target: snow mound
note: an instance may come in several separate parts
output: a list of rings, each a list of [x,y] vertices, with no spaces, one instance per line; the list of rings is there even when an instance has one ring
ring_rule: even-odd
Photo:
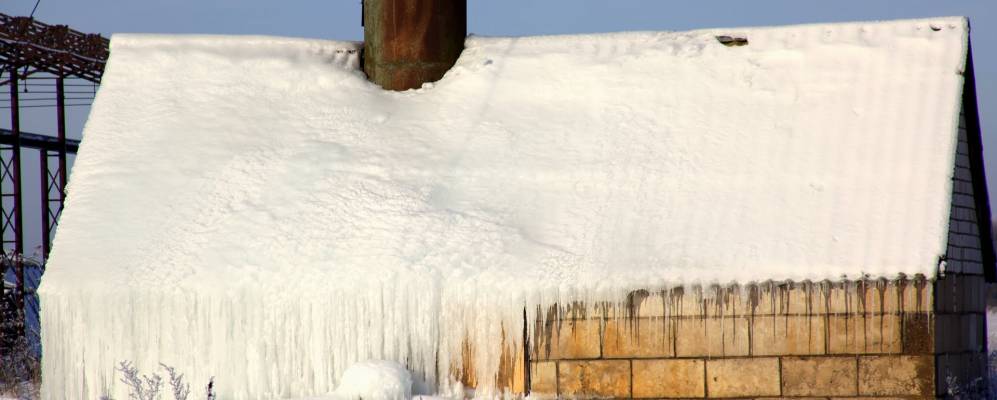
[[[337,389],[334,395],[345,400],[409,400],[412,396],[413,380],[409,371],[400,363],[389,361],[367,361],[352,365],[344,372]]]
[[[218,376],[220,398],[266,399],[331,393],[349,366],[369,359],[396,360],[437,389],[448,384],[454,361],[472,360],[480,396],[492,396],[503,344],[516,347],[522,339],[524,308],[535,319],[538,304],[623,300],[630,289],[735,282],[933,275],[945,246],[968,26],[962,17],[925,20],[738,29],[515,38],[471,37],[455,67],[432,87],[400,93],[379,90],[358,71],[357,43],[260,37],[114,35],[104,79],[87,123],[41,293],[43,305],[44,399],[126,397],[112,370],[118,361],[131,360],[142,370],[167,362],[199,381]],[[725,46],[721,36],[744,38],[741,46]],[[475,354],[461,357],[469,341]]]

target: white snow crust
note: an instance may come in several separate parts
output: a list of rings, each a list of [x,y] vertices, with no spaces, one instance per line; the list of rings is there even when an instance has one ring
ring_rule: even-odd
[[[388,361],[373,360],[358,363],[351,366],[343,373],[340,384],[335,393],[336,396],[344,400],[409,400],[412,396],[413,380],[408,370],[400,363]]]
[[[131,360],[142,370],[166,362],[198,383],[216,375],[220,399],[265,399],[330,393],[348,366],[369,359],[397,360],[444,394],[454,386],[447,376],[464,340],[490,345],[474,347],[479,396],[491,396],[502,343],[519,344],[524,306],[534,318],[534,305],[571,301],[621,300],[628,290],[772,280],[814,280],[923,274],[932,278],[944,252],[968,26],[964,18],[760,28],[513,38],[470,37],[457,65],[440,81],[417,91],[386,92],[368,82],[358,68],[357,43],[262,37],[114,35],[105,76],[86,127],[41,293],[43,305],[44,399],[127,397],[112,371],[118,360]],[[746,37],[747,46],[726,47],[717,35]]]

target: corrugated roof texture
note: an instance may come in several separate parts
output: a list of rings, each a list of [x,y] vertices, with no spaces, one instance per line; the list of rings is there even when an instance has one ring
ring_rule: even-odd
[[[107,77],[88,123],[51,264],[49,290],[86,281],[136,285],[144,274],[158,285],[242,281],[247,272],[304,272],[332,273],[344,266],[451,268],[455,258],[468,270],[510,269],[534,280],[575,276],[588,281],[610,274],[631,282],[694,282],[829,278],[934,273],[944,244],[967,35],[964,18],[656,33],[514,38],[471,38],[458,65],[435,87],[399,94],[376,90],[355,69],[354,44],[267,38],[139,36],[115,36]],[[748,38],[747,46],[726,47],[714,39],[721,34]]]

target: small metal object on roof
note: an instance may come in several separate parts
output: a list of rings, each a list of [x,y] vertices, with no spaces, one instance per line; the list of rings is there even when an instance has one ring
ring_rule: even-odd
[[[736,47],[748,45],[748,39],[745,37],[743,37],[722,35],[720,36],[716,36],[716,39],[721,43],[729,47]]]

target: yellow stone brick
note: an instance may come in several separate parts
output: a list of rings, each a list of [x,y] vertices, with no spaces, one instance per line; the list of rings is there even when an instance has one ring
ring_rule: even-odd
[[[582,302],[571,302],[573,303],[558,304],[555,311],[558,319],[565,320],[572,320],[595,319],[602,317],[598,312],[598,304],[590,304]]]
[[[633,308],[632,310],[622,310],[623,312],[617,312],[617,316],[635,316],[641,318],[663,318],[669,313],[667,301],[667,296],[661,292],[647,292],[645,297],[638,296],[631,296]]]
[[[821,397],[793,397],[792,400],[826,400],[829,398]],[[786,400],[786,397],[757,397],[750,400]],[[864,400],[873,400],[871,399],[861,399]],[[883,400],[878,398],[874,400]]]
[[[669,357],[673,356],[673,341],[671,331],[672,320],[660,319],[611,320],[606,322],[605,329],[603,354],[605,358],[628,358]]]
[[[792,400],[828,400],[828,398],[824,397],[793,397]],[[750,400],[786,400],[786,397],[757,397]],[[885,400],[880,398],[872,399],[868,399],[864,398],[860,400]],[[836,400],[839,398],[833,398]],[[902,399],[905,400],[910,400],[908,399]],[[891,398],[887,400],[892,400]]]
[[[803,282],[799,283],[795,283],[792,289],[788,291],[788,300],[783,304],[786,308],[785,313],[791,314],[804,315],[826,314],[827,310],[820,284],[811,282]]]
[[[676,355],[680,357],[687,357],[710,356],[714,357],[729,356],[741,356],[749,354],[749,317],[733,317],[731,318],[712,318],[706,319],[686,318],[676,320],[675,327]]]
[[[608,302],[599,302],[587,304],[587,309],[585,313],[586,317],[585,319],[603,319],[615,317],[616,303]]]
[[[718,397],[743,397],[780,396],[779,362],[777,358],[759,358],[715,359],[706,360],[707,396],[711,398]]]
[[[912,280],[907,282],[901,289],[902,293],[903,309],[906,312],[931,312],[933,309],[933,284],[924,280]]]
[[[772,313],[771,311],[766,309],[764,311],[761,303],[763,295],[763,288],[765,284],[748,284],[741,289],[742,291],[741,314],[749,316],[754,315],[760,315]]]
[[[752,355],[814,355],[825,354],[825,316],[816,316],[764,316],[755,318],[752,325]]]
[[[748,306],[738,291],[743,289],[722,288],[719,293],[715,288],[676,288],[671,290],[650,292],[644,291],[631,292],[626,298],[617,302],[601,303],[590,306],[588,317],[601,316],[607,319],[689,317],[737,316],[748,314]]]
[[[525,375],[523,348],[519,347],[503,346],[497,375],[497,386],[501,389],[507,389],[514,393],[525,393],[525,383],[524,379]]]
[[[752,314],[757,316],[764,315],[785,314],[788,312],[789,296],[788,284],[767,282],[765,283],[757,284],[755,288],[747,288],[749,301],[746,307],[749,315]],[[752,296],[752,289],[754,291]]]
[[[559,395],[566,397],[630,397],[630,360],[596,360],[592,361],[563,361],[558,364],[558,379]]]
[[[825,292],[829,289],[828,285],[822,282],[800,282],[784,283],[765,283],[757,285],[754,311],[754,315],[769,315],[773,314],[784,315],[788,314],[803,315],[823,314],[827,313],[830,300]],[[749,286],[746,290],[749,294],[752,290]]]
[[[750,310],[748,304],[742,298],[742,294],[745,289],[739,286],[722,286],[714,285],[704,290],[705,300],[705,316],[714,318],[750,315]]]
[[[829,398],[821,397],[793,397],[792,400],[826,400]],[[786,397],[757,397],[750,400],[786,400]],[[871,399],[861,399],[864,400],[873,400]],[[883,400],[878,398],[874,400]]]
[[[898,313],[900,310],[900,292],[896,283],[884,280],[868,281],[859,288],[864,288],[864,296],[865,312],[874,314],[893,313]]]
[[[557,383],[556,362],[538,362],[532,363],[530,372],[531,378],[531,394],[542,395],[557,395]]]
[[[908,354],[928,354],[933,353],[936,345],[935,328],[936,321],[935,316],[928,313],[907,313],[902,316],[902,321],[903,353]]]
[[[633,398],[688,397],[705,397],[704,371],[705,365],[703,360],[694,360],[634,360],[632,365],[633,371]]]
[[[704,297],[703,289],[699,287],[693,287],[691,288],[675,288],[664,294],[668,297],[665,302],[669,316],[701,317],[706,315],[707,309],[703,301]]]
[[[828,351],[832,354],[890,353],[902,353],[901,318],[897,315],[871,315],[853,314],[851,315],[835,315],[829,317],[828,342]]]
[[[853,314],[861,311],[860,303],[855,290],[855,287],[850,283],[833,282],[830,286],[828,297],[828,313],[835,314]]]
[[[474,349],[471,343],[465,338],[461,346],[460,362],[455,365],[451,363],[451,373],[466,387],[477,387],[477,379],[475,374]]]
[[[522,348],[516,348],[517,353],[512,370],[511,389],[513,393],[520,394],[525,393],[526,389],[525,374],[526,376],[525,365],[526,367],[525,360]]]
[[[603,321],[599,319],[584,319],[579,320],[549,321],[537,339],[537,350],[533,356],[536,360],[557,359],[592,359],[600,357],[601,349],[601,332]]]
[[[877,397],[873,398],[867,397],[831,397],[830,400],[934,400],[934,397],[921,397],[917,398],[905,397]],[[760,398],[755,400],[761,400]],[[817,398],[813,400],[818,400]]]
[[[934,372],[932,356],[916,356],[892,355],[890,356],[860,356],[858,372],[859,378],[859,394],[866,396],[931,396],[934,391]]]
[[[787,357],[782,359],[783,396],[844,396],[857,394],[857,360],[853,357]]]

